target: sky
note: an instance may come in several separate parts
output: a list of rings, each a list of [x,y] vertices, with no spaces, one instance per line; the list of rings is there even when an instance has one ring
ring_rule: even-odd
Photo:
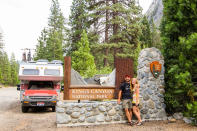
[[[40,35],[42,29],[47,26],[48,19],[50,12],[51,1],[49,0],[0,0],[0,31],[3,35],[3,39],[5,47],[5,48],[6,53],[7,51],[9,58],[13,52],[14,53],[16,57],[17,60],[21,60],[21,58],[23,50],[20,49],[26,48],[35,49],[37,42],[37,40]],[[70,18],[69,17],[70,11],[70,7],[72,3],[72,0],[59,0],[60,6],[61,9],[66,19]],[[139,0],[139,2],[143,9],[144,14],[147,10],[152,1],[153,0]]]

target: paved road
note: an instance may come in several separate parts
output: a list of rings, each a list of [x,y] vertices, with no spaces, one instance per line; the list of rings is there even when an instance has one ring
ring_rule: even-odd
[[[197,131],[197,127],[196,127],[183,123],[183,121],[179,121],[175,123],[168,123],[165,121],[161,121],[147,122],[142,126],[139,127],[135,126],[131,127],[125,124],[101,125],[99,126],[77,127],[69,128],[56,128],[56,116],[55,112],[51,112],[51,110],[39,110],[35,111],[31,110],[27,113],[22,113],[21,110],[21,104],[19,100],[19,92],[16,91],[16,88],[11,87],[13,88],[0,88],[0,131],[126,131],[124,130],[131,131]]]

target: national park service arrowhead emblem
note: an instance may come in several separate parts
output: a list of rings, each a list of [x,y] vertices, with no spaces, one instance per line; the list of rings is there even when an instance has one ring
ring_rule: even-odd
[[[154,62],[150,63],[150,68],[151,72],[155,78],[158,78],[161,72],[162,67],[162,63],[161,65],[158,61],[152,61]]]

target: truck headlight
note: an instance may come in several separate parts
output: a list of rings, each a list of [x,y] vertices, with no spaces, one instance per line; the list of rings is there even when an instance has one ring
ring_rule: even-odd
[[[23,96],[23,99],[29,99],[29,96]]]
[[[53,99],[57,99],[57,96],[55,95],[51,98]]]

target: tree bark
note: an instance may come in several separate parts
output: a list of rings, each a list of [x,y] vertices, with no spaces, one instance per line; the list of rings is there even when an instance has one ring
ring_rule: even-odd
[[[106,20],[105,33],[105,43],[107,44],[109,41],[109,11],[110,10],[106,9]],[[105,51],[104,65],[104,67],[108,66],[108,59],[107,58],[109,50],[110,49],[106,48]],[[106,0],[106,6],[109,6],[109,2],[110,1]]]

